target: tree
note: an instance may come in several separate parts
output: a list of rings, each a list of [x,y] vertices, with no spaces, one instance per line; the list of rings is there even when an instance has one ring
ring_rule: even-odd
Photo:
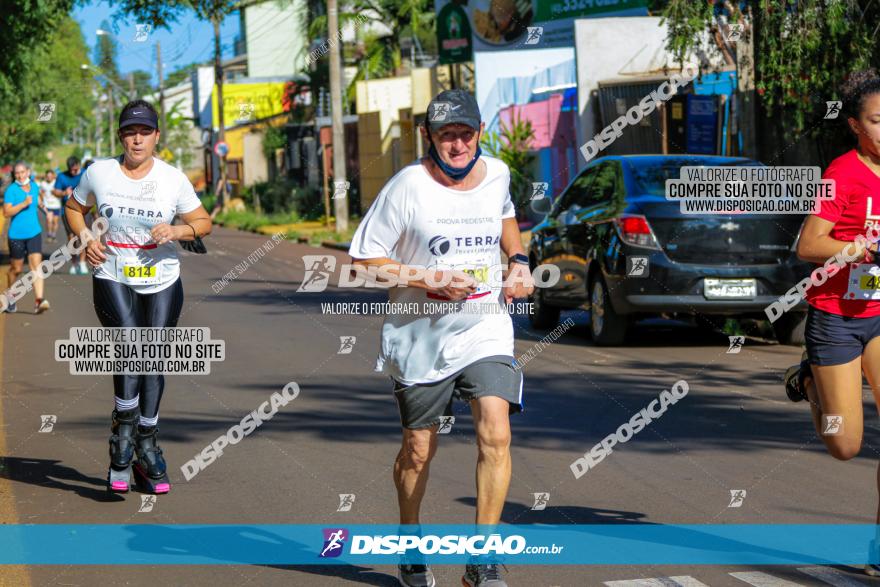
[[[234,12],[260,2],[256,0],[167,0],[159,3],[154,0],[117,0],[116,3],[124,14],[135,16],[143,23],[149,23],[156,27],[168,28],[171,23],[175,22],[184,11],[191,10],[201,19],[210,22],[213,26],[215,81],[217,87],[218,119],[218,141],[225,140],[225,122],[223,108],[223,96],[224,74],[222,66],[222,58],[220,34],[220,27],[225,18]],[[220,158],[220,181],[226,186],[226,166],[225,157]],[[225,188],[220,194],[222,205],[226,207],[227,194]]]
[[[838,99],[837,89],[847,74],[879,62],[880,3],[867,0],[754,0],[749,2],[751,18],[743,18],[747,34],[755,34],[755,61],[753,65],[757,91],[769,116],[782,125],[789,136],[806,131],[814,135],[822,130],[819,124],[825,113],[826,101]],[[669,26],[668,49],[680,59],[697,47],[701,33],[713,26],[712,10],[707,3],[688,0],[670,0],[662,15]],[[730,22],[736,22],[742,17],[737,5]]]
[[[194,62],[189,64],[179,67],[165,77],[165,87],[173,87],[182,83],[189,81],[191,75],[199,67],[206,65],[205,63]]]
[[[133,80],[135,91],[135,96],[138,98],[154,93],[154,87],[152,83],[152,73],[142,70],[135,70],[129,73],[133,78]]]
[[[103,20],[100,25],[100,31],[107,31],[102,34],[98,35],[98,40],[94,52],[94,63],[101,71],[101,73],[109,78],[117,84],[121,85],[121,77],[117,66],[118,44],[114,36],[109,34],[110,28],[109,21]]]
[[[17,14],[0,14],[0,27],[4,32],[0,39],[0,48],[10,39],[22,34],[21,47],[5,47],[4,59],[0,61],[0,161],[23,159],[38,162],[45,160],[45,149],[78,129],[82,136],[91,133],[83,121],[93,120],[91,113],[94,104],[91,90],[93,83],[89,73],[82,70],[80,65],[89,61],[88,50],[77,23],[64,12],[70,9],[70,3],[39,2],[34,7],[24,8]],[[37,121],[39,103],[55,104],[50,123]],[[30,30],[23,24],[32,22],[34,13],[41,15],[33,24],[39,25]],[[45,22],[52,22],[53,26],[47,27]],[[15,22],[19,15],[23,22]],[[51,5],[57,12],[48,10]]]
[[[356,61],[358,70],[347,91],[349,101],[353,100],[356,81],[397,75],[402,71],[401,48],[401,39],[416,37],[422,46],[433,46],[435,42],[433,1],[427,0],[349,0],[341,4],[339,15],[340,29],[345,28],[350,22],[354,22],[356,27],[363,27],[363,23],[371,23],[380,29],[389,28],[391,33],[362,32],[363,48],[352,58]],[[323,38],[327,29],[326,15],[316,15],[309,28],[309,38]]]
[[[510,192],[517,211],[525,206],[531,197],[532,189],[532,178],[528,173],[534,161],[534,156],[531,152],[531,145],[534,138],[534,133],[531,122],[514,115],[509,124],[500,123],[500,132],[491,132],[485,133],[481,142],[483,147],[488,154],[501,160],[507,165],[510,171]]]

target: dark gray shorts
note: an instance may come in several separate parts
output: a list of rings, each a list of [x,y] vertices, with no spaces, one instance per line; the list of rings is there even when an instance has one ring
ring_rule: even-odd
[[[442,380],[436,382],[407,385],[394,381],[394,394],[397,401],[403,427],[411,429],[426,428],[440,423],[443,416],[453,416],[452,408],[453,399],[457,398],[467,402],[483,396],[497,396],[508,401],[510,405],[509,414],[523,411],[522,398],[522,373],[513,367],[514,357],[500,355],[479,359],[458,372]]]

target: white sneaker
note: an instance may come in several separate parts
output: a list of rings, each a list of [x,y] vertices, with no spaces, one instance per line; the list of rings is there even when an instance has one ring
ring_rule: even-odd
[[[85,275],[91,274],[86,263],[84,262],[80,262],[79,266],[79,270],[80,274]]]
[[[76,275],[78,271],[77,270],[77,266],[72,264],[68,272],[71,275]]]

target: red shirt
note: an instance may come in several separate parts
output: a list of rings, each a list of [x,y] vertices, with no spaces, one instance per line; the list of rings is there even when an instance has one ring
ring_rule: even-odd
[[[868,227],[880,223],[880,178],[858,158],[857,150],[851,150],[833,161],[823,175],[823,179],[835,179],[835,199],[822,201],[820,211],[816,216],[834,223],[829,236],[837,240],[851,242],[859,235],[865,235]],[[880,315],[880,300],[844,300],[848,287],[849,267],[846,266],[820,286],[813,285],[807,292],[806,298],[809,304],[820,310],[847,317],[868,317]]]

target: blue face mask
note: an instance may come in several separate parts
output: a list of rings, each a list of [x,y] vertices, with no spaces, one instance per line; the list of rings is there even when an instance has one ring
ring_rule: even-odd
[[[454,180],[459,181],[468,175],[478,160],[482,153],[481,147],[479,145],[474,157],[465,167],[459,168],[453,167],[444,162],[439,155],[432,140],[430,142],[429,154],[432,159],[445,175]]]

